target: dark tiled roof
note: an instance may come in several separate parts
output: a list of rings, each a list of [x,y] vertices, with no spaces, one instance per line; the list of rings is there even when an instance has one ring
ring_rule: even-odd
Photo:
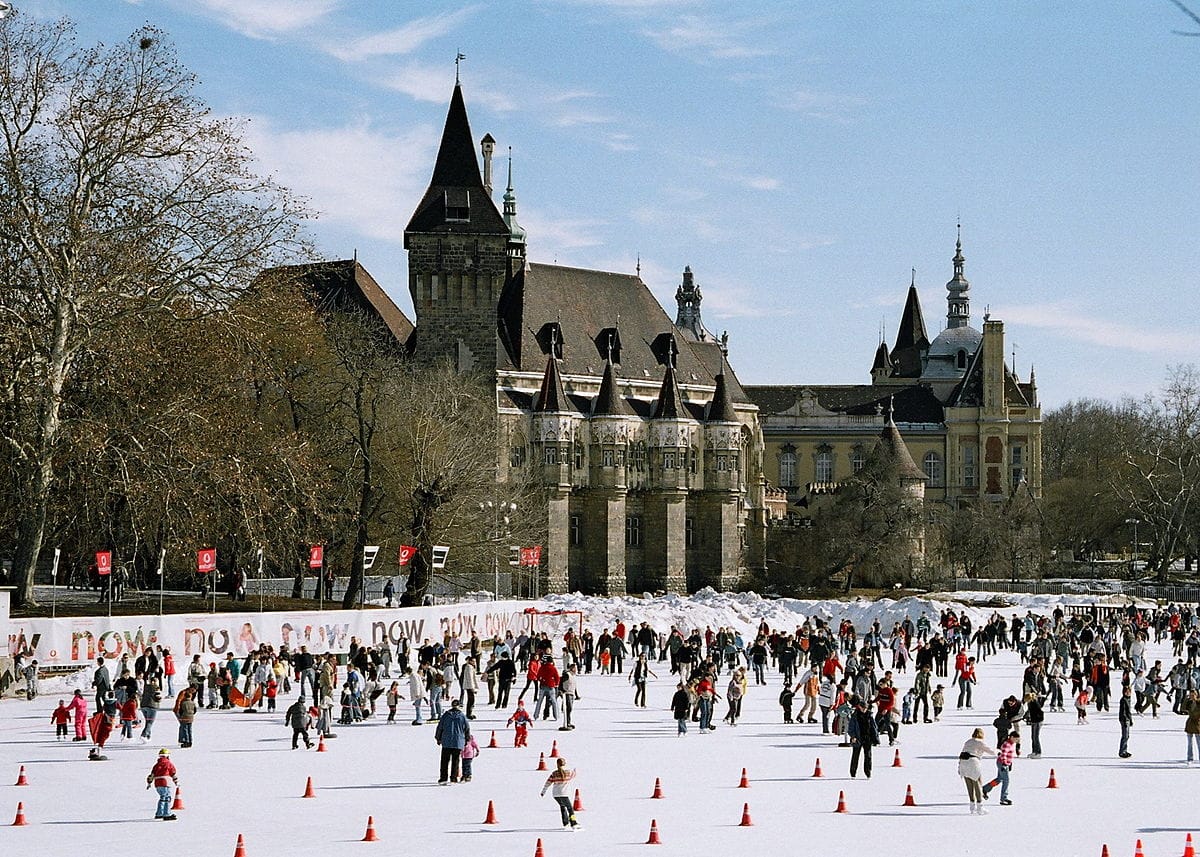
[[[897,475],[903,478],[926,480],[926,475],[921,468],[917,466],[894,422],[890,419],[881,433],[875,452],[876,455],[882,457],[890,467],[894,467]]]
[[[344,311],[352,308],[365,312],[381,321],[400,346],[407,346],[414,333],[414,325],[382,289],[366,269],[355,260],[340,260],[281,267],[269,270],[264,275],[300,279],[311,288],[320,308]]]
[[[611,362],[606,361],[605,368],[598,394],[593,406],[592,415],[613,416],[620,416],[631,415],[632,411],[628,404],[620,394],[614,366]]]
[[[552,356],[548,356],[541,386],[534,408],[535,412],[550,412],[555,413],[567,411],[567,399],[561,376],[558,370],[558,361]]]
[[[651,419],[678,419],[687,417],[688,413],[684,409],[677,382],[675,370],[667,365],[658,397]]]
[[[715,392],[707,410],[706,421],[711,422],[737,422],[736,414],[729,399],[724,372],[717,375]]]
[[[872,371],[883,369],[891,369],[891,363],[888,348],[886,342],[880,342],[875,354],[872,366]]]
[[[982,407],[984,402],[983,387],[983,357],[984,349],[981,345],[976,351],[963,377],[953,390],[947,400],[946,407]],[[1029,400],[1023,387],[1006,365],[1004,369],[1004,390],[1006,403],[1011,406],[1022,407],[1029,407]]]
[[[801,400],[806,392],[811,392],[821,407],[829,411],[854,415],[869,415],[888,410],[891,398],[895,421],[906,423],[941,423],[945,417],[942,405],[930,388],[923,385],[915,384],[907,387],[895,387],[879,385],[748,385],[744,388],[747,395],[764,415],[784,412]]]
[[[673,323],[638,276],[542,264],[529,264],[515,274],[506,286],[499,305],[499,337],[502,345],[501,368],[526,370],[541,366],[544,358],[535,334],[547,323],[556,322],[561,326],[563,357],[559,370],[566,375],[600,375],[605,358],[605,330],[620,326],[620,376],[642,382],[662,377],[663,369],[651,346],[664,333],[678,333]],[[718,343],[698,342],[676,335],[678,383],[714,386],[718,372],[726,371],[730,395],[734,402],[748,401],[740,385],[725,360]]]
[[[928,349],[930,343],[927,334],[919,299],[915,285],[910,285],[896,340],[891,352],[891,358],[894,365],[896,377],[920,377],[922,369],[922,352]]]
[[[496,206],[483,187],[473,139],[460,86],[455,85],[430,184],[406,228],[405,245],[407,249],[409,232],[431,233],[508,234],[509,230]],[[447,221],[447,206],[464,207],[469,211],[468,219]]]

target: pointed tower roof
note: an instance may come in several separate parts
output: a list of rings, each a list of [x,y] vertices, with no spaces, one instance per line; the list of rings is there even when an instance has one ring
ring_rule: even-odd
[[[619,391],[615,369],[612,359],[607,359],[599,390],[593,405],[592,416],[627,416],[632,414],[632,410]]]
[[[908,291],[905,305],[894,345],[893,352],[909,347],[927,347],[929,342],[917,291],[915,284],[915,269],[913,279]]]
[[[965,258],[962,253],[961,230],[961,224],[959,224],[956,242],[956,253],[952,260],[954,266],[952,279],[947,283],[948,296],[947,329],[959,328],[968,326],[970,321],[969,302],[969,291],[970,285],[964,274],[964,268]]]
[[[926,474],[914,461],[889,411],[888,421],[880,435],[879,441],[876,448],[879,454],[895,468],[898,477],[904,480],[926,480]]]
[[[526,245],[526,230],[520,226],[517,220],[517,206],[512,177],[512,154],[510,146],[508,158],[508,177],[506,190],[503,196],[503,220],[510,230],[509,244]]]
[[[890,371],[891,367],[891,362],[888,349],[886,342],[881,341],[876,351],[871,371],[874,373],[881,370]]]
[[[659,394],[651,419],[680,419],[688,416],[681,397],[674,366],[672,362],[668,362]]]
[[[723,370],[716,375],[716,387],[706,415],[706,422],[715,422],[736,423],[738,420],[730,399],[725,379],[725,374]]]
[[[409,232],[435,232],[479,234],[507,234],[509,230],[483,184],[461,87],[455,84],[430,184],[406,229],[406,248]]]
[[[534,403],[533,412],[538,413],[561,413],[569,410],[569,404],[553,348],[549,351],[546,366],[538,396]]]

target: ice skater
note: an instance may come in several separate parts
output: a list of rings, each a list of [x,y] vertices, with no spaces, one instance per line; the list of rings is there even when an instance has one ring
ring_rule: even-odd
[[[972,737],[965,742],[959,756],[958,772],[963,778],[967,789],[971,814],[982,815],[987,813],[982,804],[984,799],[980,761],[984,755],[995,755],[997,751],[988,746],[984,741],[985,734],[983,728],[977,728],[972,732]]]
[[[573,780],[577,771],[567,768],[567,763],[564,757],[558,757],[556,768],[550,773],[540,793],[543,797],[548,789],[551,789],[553,798],[559,806],[561,815],[562,827],[578,830],[578,825],[574,812],[571,798],[567,793],[567,784]]]
[[[157,790],[158,800],[155,818],[166,821],[176,820],[177,816],[171,812],[172,795],[171,790],[171,783],[178,787],[178,780],[177,771],[170,758],[169,750],[165,748],[159,750],[157,759],[146,779],[148,789],[153,786]]]

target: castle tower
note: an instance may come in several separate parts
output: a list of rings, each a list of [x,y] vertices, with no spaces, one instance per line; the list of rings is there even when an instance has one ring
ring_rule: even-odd
[[[741,426],[730,400],[725,374],[722,370],[716,377],[716,388],[707,409],[704,426],[704,486],[698,502],[699,539],[703,548],[699,579],[688,582],[693,590],[709,586],[722,591],[735,588],[741,559],[741,541],[738,500],[744,490],[743,469],[745,465]]]
[[[511,231],[494,204],[481,176],[461,88],[456,82],[429,186],[405,230],[403,243],[408,253],[409,287],[415,311],[417,331],[415,357],[422,362],[450,361],[459,371],[494,371],[497,364],[497,304],[506,279]]]
[[[686,592],[686,502],[693,469],[698,469],[698,451],[695,447],[696,422],[690,418],[682,401],[675,368],[677,345],[671,335],[664,358],[665,373],[648,429],[649,480],[645,500],[646,521],[644,589]]]
[[[956,243],[956,253],[952,260],[954,266],[952,279],[946,285],[948,296],[947,328],[951,329],[969,326],[970,321],[969,298],[968,294],[970,286],[964,274],[964,268],[965,258],[962,253],[961,226],[959,228]]]
[[[531,431],[535,470],[540,475],[547,502],[547,541],[543,567],[543,592],[567,592],[569,560],[569,504],[573,459],[578,417],[568,402],[559,369],[556,351],[557,342],[552,341],[540,390],[533,406]]]
[[[628,404],[620,394],[613,357],[615,352],[610,342],[604,372],[589,422],[590,443],[589,458],[589,488],[584,497],[586,526],[583,535],[585,581],[579,588],[595,592],[621,594],[627,591],[625,529],[628,490],[627,473],[627,452],[637,420]]]

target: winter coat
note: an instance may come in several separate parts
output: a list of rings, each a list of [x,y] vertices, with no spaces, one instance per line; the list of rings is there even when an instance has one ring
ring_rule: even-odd
[[[425,682],[420,671],[412,671],[409,675],[410,698],[414,704],[424,701],[427,696]]]
[[[690,697],[685,689],[678,689],[672,698],[671,707],[674,718],[678,720],[685,719],[689,717],[691,705]]]
[[[462,759],[473,759],[479,755],[480,749],[475,737],[472,735],[467,740],[462,749]]]
[[[177,772],[175,767],[168,756],[160,755],[147,778],[147,782],[152,784],[155,787],[169,787],[172,782],[177,782]]]
[[[966,779],[977,780],[982,780],[982,773],[980,761],[983,756],[991,756],[996,755],[997,751],[989,746],[981,739],[972,738],[967,740],[963,746],[958,763],[958,774]]]
[[[439,718],[435,733],[435,740],[438,745],[449,748],[462,750],[470,736],[469,722],[460,708],[452,707]]]
[[[463,691],[477,691],[479,688],[478,676],[474,664],[469,661],[463,664],[459,680],[460,685]]]
[[[875,720],[869,712],[856,709],[851,713],[847,732],[850,738],[861,745],[872,746],[879,744],[879,733]]]

